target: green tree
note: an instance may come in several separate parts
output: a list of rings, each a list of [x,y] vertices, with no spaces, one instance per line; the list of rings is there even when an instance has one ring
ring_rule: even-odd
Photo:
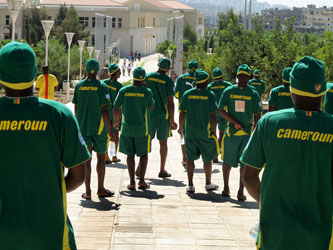
[[[184,26],[184,39],[190,41],[191,45],[195,45],[197,42],[197,37],[196,33],[189,23],[187,21]]]
[[[48,15],[45,7],[41,8],[36,8],[30,9],[30,13],[26,16],[26,23],[25,28],[26,34],[26,38],[29,44],[35,45],[36,44],[40,41],[41,41],[44,36],[44,32],[43,27],[41,22],[42,20],[46,20],[48,19]]]
[[[55,25],[57,26],[61,26],[61,25],[63,21],[66,17],[66,16],[68,9],[66,6],[66,4],[62,5],[61,5],[58,11],[58,13],[55,21]]]

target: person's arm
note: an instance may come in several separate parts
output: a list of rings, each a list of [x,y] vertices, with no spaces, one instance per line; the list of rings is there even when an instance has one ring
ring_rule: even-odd
[[[65,175],[66,191],[67,193],[71,192],[83,184],[85,177],[85,167],[84,163],[81,163],[81,164],[75,167],[68,169],[68,172],[66,176]]]
[[[213,131],[213,132],[216,137],[216,129],[217,125],[216,112],[214,112],[210,114],[210,121]]]
[[[114,121],[113,123],[114,129],[119,130],[120,121],[121,117],[121,109],[119,108],[114,107],[113,110],[113,115]]]
[[[185,111],[181,111],[179,115],[179,126],[178,133],[181,135],[183,135],[183,125],[185,120],[186,114],[186,112]]]
[[[249,194],[258,202],[260,202],[260,187],[261,183],[259,177],[259,175],[261,171],[261,169],[257,169],[249,166],[247,165],[245,168],[244,172],[243,181],[246,188]]]
[[[77,104],[75,104],[74,107],[74,114],[76,118],[77,116]]]
[[[258,122],[261,117],[261,113],[256,113],[258,114],[254,114],[254,128],[255,128]]]
[[[168,96],[167,99],[167,105],[169,116],[170,114],[171,127],[173,130],[177,129],[177,125],[174,119],[174,109],[175,109],[174,105],[173,96]]]
[[[235,129],[243,129],[242,125],[236,120],[229,115],[225,110],[219,108],[218,111],[218,112],[224,119],[228,121],[234,125]]]
[[[113,139],[112,127],[110,119],[110,113],[109,115],[108,105],[104,105],[102,106],[101,107],[101,112],[104,122],[106,125],[108,129],[110,138]]]

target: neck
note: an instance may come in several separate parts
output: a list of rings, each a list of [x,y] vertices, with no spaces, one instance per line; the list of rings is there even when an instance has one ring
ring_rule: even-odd
[[[117,81],[117,77],[113,76],[111,76],[110,79],[112,81]]]
[[[247,83],[238,83],[238,86],[242,88],[243,88],[247,87]]]
[[[21,90],[17,90],[11,89],[6,87],[5,90],[6,96],[9,97],[13,98],[18,97],[25,97],[34,96],[33,91],[33,87],[31,87],[27,89]]]

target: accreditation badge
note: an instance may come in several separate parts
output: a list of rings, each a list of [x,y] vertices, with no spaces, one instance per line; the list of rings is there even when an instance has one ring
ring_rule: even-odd
[[[243,100],[235,100],[235,111],[238,112],[245,112],[245,101]]]

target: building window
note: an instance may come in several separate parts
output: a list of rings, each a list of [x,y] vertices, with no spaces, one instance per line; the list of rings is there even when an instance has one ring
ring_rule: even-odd
[[[106,27],[107,19],[108,18],[104,17],[104,27]]]
[[[112,28],[115,28],[116,26],[116,18],[112,18]]]
[[[95,46],[95,35],[91,35],[91,38],[92,46]]]
[[[89,23],[89,17],[79,17],[79,23],[80,23],[84,25],[84,27],[88,27]]]
[[[134,3],[134,11],[140,11],[140,3]]]
[[[140,18],[138,18],[137,27],[138,29],[140,26]]]
[[[153,21],[152,26],[155,27],[155,18],[153,18]]]
[[[118,28],[122,28],[122,18],[118,18]]]
[[[92,27],[95,27],[96,23],[96,18],[94,17],[92,17]]]
[[[199,18],[198,19],[198,24],[201,25],[203,24],[203,21],[201,17]]]
[[[145,27],[145,18],[143,18],[143,26],[141,27]]]
[[[5,20],[5,25],[10,25],[10,16],[8,15],[6,15]]]

